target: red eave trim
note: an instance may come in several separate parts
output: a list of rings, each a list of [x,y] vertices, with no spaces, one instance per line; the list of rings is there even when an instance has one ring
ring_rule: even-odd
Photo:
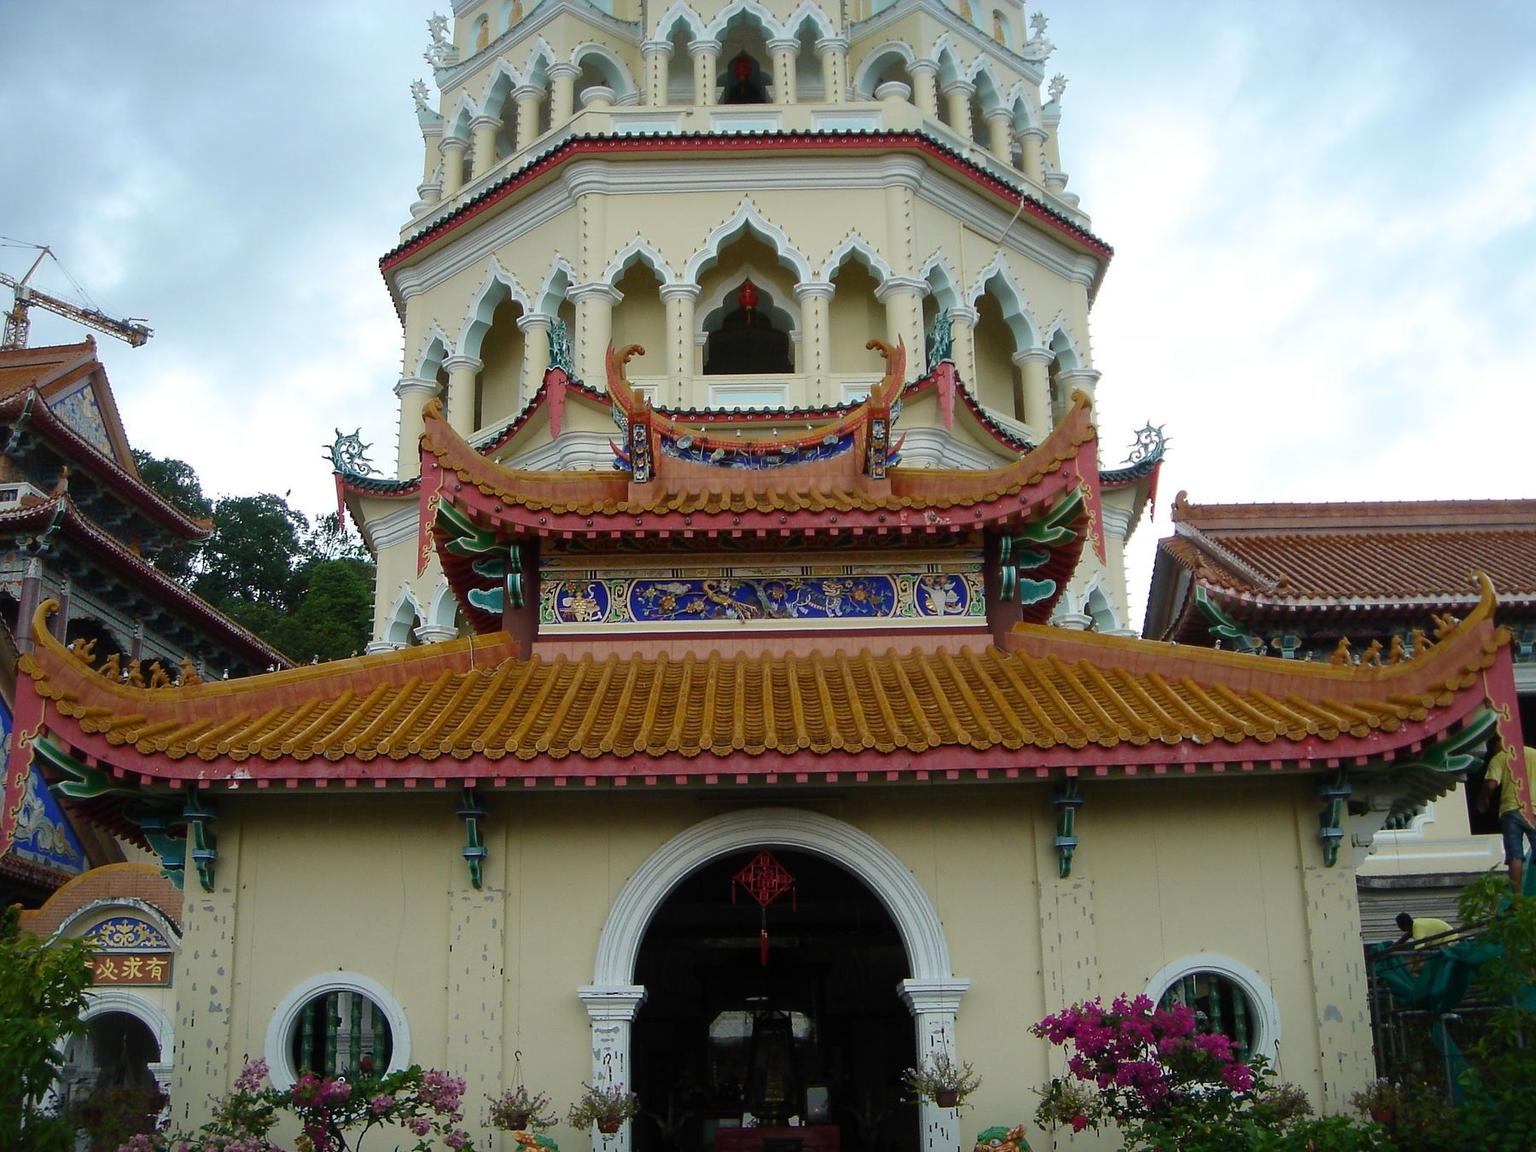
[[[530,183],[570,161],[588,155],[681,153],[706,154],[716,152],[768,154],[834,150],[841,152],[888,152],[895,148],[916,151],[1019,208],[1042,225],[1084,247],[1108,262],[1114,254],[1111,245],[1066,220],[1032,197],[977,166],[922,133],[885,131],[872,133],[775,133],[744,135],[713,134],[653,136],[646,135],[598,136],[567,140],[502,181],[381,258],[380,269],[386,274],[409,258],[488,211]]]

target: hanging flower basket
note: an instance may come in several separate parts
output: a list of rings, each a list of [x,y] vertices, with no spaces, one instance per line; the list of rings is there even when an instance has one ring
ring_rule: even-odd
[[[618,1132],[623,1122],[622,1118],[615,1116],[601,1118],[596,1121],[596,1125],[600,1133],[607,1135],[612,1135]]]
[[[959,1100],[959,1091],[954,1088],[944,1088],[935,1090],[933,1097],[934,1103],[940,1108],[952,1108],[957,1107]]]
[[[603,1135],[612,1135],[618,1132],[624,1122],[638,1113],[638,1097],[617,1086],[594,1086],[584,1084],[582,1095],[569,1111],[568,1122],[578,1130],[595,1125]]]

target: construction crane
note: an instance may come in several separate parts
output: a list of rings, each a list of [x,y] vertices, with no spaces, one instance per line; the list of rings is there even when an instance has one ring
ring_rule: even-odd
[[[152,334],[152,330],[138,318],[115,319],[94,308],[84,308],[30,287],[28,282],[44,258],[54,256],[50,248],[43,245],[26,245],[38,249],[40,253],[20,280],[0,271],[0,282],[13,290],[14,304],[5,317],[3,337],[0,341],[0,350],[21,349],[27,346],[29,327],[29,307],[35,304],[51,312],[114,336],[134,347],[142,346]]]

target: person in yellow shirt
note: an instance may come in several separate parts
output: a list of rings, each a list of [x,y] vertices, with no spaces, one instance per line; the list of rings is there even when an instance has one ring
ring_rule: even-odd
[[[1429,946],[1439,946],[1452,942],[1449,937],[1434,941],[1434,945],[1427,945],[1422,942],[1431,937],[1440,937],[1453,931],[1452,925],[1442,919],[1424,916],[1415,916],[1405,910],[1397,915],[1396,923],[1403,934],[1393,945],[1394,949],[1410,941],[1417,950]]]
[[[1486,809],[1493,796],[1498,796],[1498,812],[1506,859],[1513,888],[1517,896],[1522,890],[1525,854],[1536,850],[1536,831],[1525,814],[1515,776],[1510,767],[1510,751],[1502,746],[1490,760],[1479,807]],[[1528,746],[1523,748],[1527,780],[1536,777],[1536,750]]]

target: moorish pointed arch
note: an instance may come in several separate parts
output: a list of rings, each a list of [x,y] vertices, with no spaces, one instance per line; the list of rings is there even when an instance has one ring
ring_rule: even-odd
[[[783,26],[789,36],[799,36],[807,23],[811,24],[819,38],[830,38],[837,35],[837,26],[820,6],[810,0],[804,0],[784,21]]]
[[[738,207],[728,219],[713,229],[703,244],[687,261],[682,278],[685,283],[698,283],[701,275],[714,265],[722,248],[749,230],[773,249],[781,264],[793,272],[797,283],[813,280],[813,273],[807,260],[792,243],[783,229],[763,216],[749,196],[743,198]]]
[[[1036,347],[1036,334],[1039,330],[1039,325],[1007,261],[999,251],[973,281],[965,296],[965,303],[973,307],[984,295],[990,294],[1000,307],[1015,341],[1016,351]]]
[[[735,0],[720,11],[708,25],[709,38],[720,41],[725,39],[726,31],[733,23],[744,22],[757,25],[765,40],[783,37],[785,33],[783,27],[769,9],[755,0]]]
[[[919,277],[927,282],[930,294],[933,298],[937,307],[944,310],[960,306],[962,302],[958,278],[941,250],[935,250],[920,266]]]
[[[1028,127],[1041,127],[1041,117],[1037,91],[1025,81],[1019,80],[1009,87],[1004,96],[1004,103],[1013,112],[1013,127],[1016,131]]]
[[[873,244],[866,240],[855,230],[851,230],[834,248],[822,266],[819,277],[822,282],[829,282],[843,264],[852,257],[859,257],[879,283],[884,283],[893,274],[888,262],[883,258]]]
[[[634,263],[644,264],[657,276],[663,285],[679,283],[678,275],[656,247],[638,233],[612,259],[600,278],[603,283],[614,285]]]
[[[509,111],[513,111],[511,93],[523,83],[522,75],[503,57],[495,61],[485,83],[480,103],[483,114],[505,120]]]
[[[600,62],[592,66],[594,71],[603,78],[605,84],[614,90],[618,103],[625,103],[638,95],[638,87],[629,66],[612,50],[596,42],[586,41],[576,47],[571,56],[571,63],[580,68],[586,68],[588,60]]]
[[[556,256],[544,276],[538,296],[538,305],[535,311],[545,315],[554,316],[565,299],[567,291],[575,281],[574,272],[569,262],[562,256]]]
[[[703,20],[697,12],[683,0],[677,0],[658,18],[653,35],[655,40],[670,40],[674,35],[680,23],[689,34],[691,40],[707,40],[709,35]]]
[[[525,313],[530,310],[528,297],[514,275],[504,269],[494,254],[488,264],[485,277],[480,288],[474,295],[455,345],[456,351],[460,354],[479,357],[484,337],[489,330],[496,307],[509,300],[518,304]]]
[[[1041,345],[1051,350],[1059,361],[1062,367],[1070,369],[1084,366],[1078,351],[1079,343],[1072,332],[1064,314],[1058,313],[1052,320],[1041,341]]]
[[[420,379],[434,380],[442,369],[443,362],[453,353],[451,351],[455,346],[435,320],[429,328],[421,355],[417,358],[415,376]]]

